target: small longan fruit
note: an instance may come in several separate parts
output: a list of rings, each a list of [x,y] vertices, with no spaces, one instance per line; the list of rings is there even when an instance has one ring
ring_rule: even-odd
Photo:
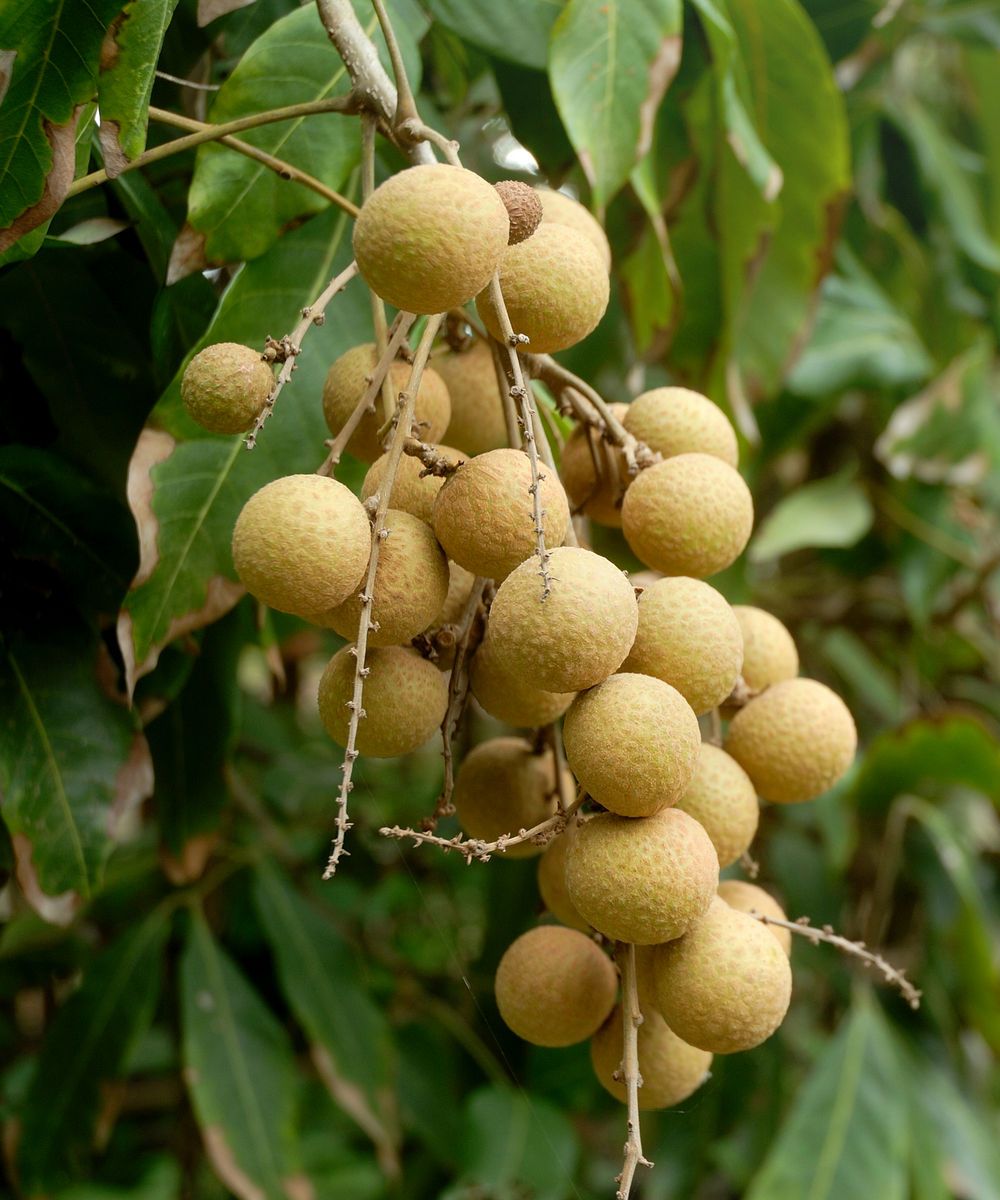
[[[573,700],[574,692],[552,692],[535,687],[528,677],[506,670],[497,656],[488,624],[487,631],[471,660],[470,673],[470,689],[482,708],[496,719],[517,727],[537,727],[549,724],[563,714]]]
[[[439,313],[465,304],[486,286],[501,262],[509,238],[509,220],[506,208],[494,187],[470,170],[446,164],[421,164],[399,172],[378,186],[363,204],[354,224],[353,249],[360,273],[374,293],[400,310],[425,314]]]
[[[508,434],[502,398],[491,351],[486,341],[476,337],[467,348],[460,351],[451,350],[433,357],[432,365],[447,386],[451,403],[451,416],[448,428],[448,440],[468,457],[508,446]]]
[[[688,813],[704,827],[716,850],[721,868],[729,865],[741,857],[753,841],[759,823],[759,804],[753,783],[736,761],[721,749],[707,742],[700,746],[696,769],[690,784],[677,802],[677,807]]]
[[[213,433],[234,434],[249,430],[261,412],[274,383],[272,371],[258,351],[242,344],[228,342],[208,345],[191,359],[182,375],[181,394],[186,413],[201,427]]]
[[[562,192],[547,188],[536,188],[541,203],[544,223],[566,225],[583,234],[593,245],[600,255],[606,270],[610,272],[612,261],[611,248],[603,228],[597,220],[583,204]]]
[[[347,487],[330,477],[314,474],[282,476],[252,494],[237,518],[232,539],[233,562],[241,582],[257,600],[280,611],[305,616],[341,604],[359,584],[367,568],[371,544],[371,527],[361,502]]]
[[[515,180],[502,180],[494,185],[507,210],[510,223],[510,230],[508,244],[512,245],[523,241],[534,233],[543,218],[543,209],[541,200],[537,192],[529,184]]]
[[[761,798],[776,803],[792,803],[815,798],[830,789],[849,770],[857,748],[857,728],[845,703],[832,689],[814,679],[796,678],[773,684],[738,711],[729,726],[724,748],[747,772]]]
[[[637,1095],[639,1109],[645,1112],[667,1108],[686,1100],[708,1078],[713,1054],[686,1043],[671,1030],[659,1012],[654,1009],[643,1009],[643,1020],[637,1031],[637,1058],[641,1083]],[[599,1030],[593,1035],[590,1045],[592,1066],[599,1081],[610,1094],[623,1103],[627,1103],[627,1089],[621,1072],[624,1042],[622,1006],[619,1002]]]
[[[651,389],[639,395],[629,404],[622,420],[625,427],[633,436],[666,458],[682,453],[697,452],[716,456],[735,469],[738,463],[738,444],[735,431],[723,411],[703,394],[682,387],[670,386]]]
[[[718,895],[733,908],[746,913],[753,911],[783,921],[788,921],[785,911],[775,898],[758,885],[742,880],[730,879],[719,882]],[[790,930],[776,924],[764,923],[764,927],[770,932],[787,955],[791,954],[792,935]]]
[[[419,458],[404,453],[400,460],[392,487],[389,501],[392,508],[404,510],[430,525],[434,499],[446,479],[444,475],[424,474],[425,466]],[[387,452],[374,460],[363,480],[360,495],[361,501],[366,501],[380,492],[388,456]],[[433,449],[456,466],[466,457],[461,451],[449,445],[432,444]]]
[[[615,1002],[618,980],[614,964],[596,943],[580,931],[557,925],[541,925],[523,934],[510,945],[500,960],[495,977],[495,996],[501,1017],[511,1030],[525,1041],[542,1046],[568,1046],[589,1038],[606,1019]]]
[[[591,425],[577,425],[564,443],[560,464],[560,475],[573,511],[581,513],[599,524],[615,528],[621,528],[621,505],[625,490],[630,480],[623,452],[606,441]],[[609,406],[614,415],[621,421],[629,405],[614,403]]]
[[[565,863],[570,843],[575,827],[571,825],[548,842],[538,862],[537,880],[540,894],[547,909],[564,925],[587,932],[591,929],[589,924],[576,909],[569,896],[565,876]]]
[[[746,685],[754,691],[760,691],[772,684],[796,677],[799,669],[799,659],[794,640],[788,630],[778,618],[758,607],[734,604],[733,610],[741,629],[744,650],[741,674]]]
[[[753,506],[750,491],[737,471],[719,458],[701,453],[683,453],[664,460],[640,472],[626,490],[622,508],[623,531],[628,544],[644,564],[667,575],[685,575],[704,580],[734,562],[748,542],[753,525]]]

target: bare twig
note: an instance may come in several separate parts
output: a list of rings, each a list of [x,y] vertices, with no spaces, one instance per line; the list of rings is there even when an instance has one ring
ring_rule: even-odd
[[[623,1169],[617,1179],[619,1186],[615,1200],[628,1200],[636,1168],[640,1165],[650,1167],[654,1164],[644,1157],[642,1149],[638,1099],[638,1089],[642,1084],[638,1061],[637,1033],[643,1019],[638,1000],[635,960],[635,948],[633,944],[618,942],[615,949],[615,956],[622,979],[623,1057],[620,1072],[627,1094],[627,1139],[625,1144]]]
[[[382,0],[372,0],[372,4],[381,28],[391,62],[397,90],[397,96],[393,119],[393,127],[398,130],[403,123],[413,120],[419,122],[419,117],[413,93],[406,73],[405,66],[396,36]]]

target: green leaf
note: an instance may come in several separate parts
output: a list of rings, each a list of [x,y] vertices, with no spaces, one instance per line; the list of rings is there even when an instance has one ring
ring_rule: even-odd
[[[116,1080],[126,1068],[131,1051],[150,1024],[160,992],[163,953],[170,925],[163,911],[156,910],[87,967],[81,987],[62,1005],[46,1035],[35,1074],[20,1116],[22,1124],[18,1161],[22,1187],[27,1196],[44,1192],[81,1175],[80,1165],[91,1149],[102,1104],[102,1082]]]
[[[126,658],[149,668],[162,645],[186,629],[198,628],[222,614],[241,594],[236,585],[230,547],[233,525],[243,504],[254,491],[279,475],[314,471],[323,458],[323,441],[328,435],[320,404],[322,384],[330,363],[348,348],[371,337],[369,309],[363,291],[357,286],[334,299],[323,326],[310,328],[292,380],[282,393],[254,451],[246,451],[241,439],[208,435],[187,418],[181,402],[178,375],[154,411],[153,420],[175,438],[192,438],[172,445],[161,433],[161,462],[152,468],[152,512],[158,528],[157,555],[150,574],[126,596],[120,638]],[[267,254],[247,265],[231,284],[207,333],[192,353],[211,342],[229,341],[261,345],[268,330],[293,329],[301,309],[350,258],[346,217],[332,210],[281,239]]]
[[[767,1158],[745,1194],[745,1200],[871,1200],[904,1200],[907,1177],[905,1157],[908,1145],[907,1096],[899,1084],[899,1065],[891,1032],[873,1002],[865,995],[852,1009],[832,1042],[826,1047],[796,1099],[795,1104]]]
[[[108,171],[112,177],[145,149],[148,120],[147,111],[151,95],[157,63],[166,30],[178,0],[130,0],[124,8],[103,48],[98,86],[99,104],[101,115],[100,138]]]
[[[902,719],[909,706],[902,694],[902,685],[896,674],[880,661],[864,641],[847,628],[837,627],[825,634],[822,641],[822,654],[843,679],[848,682],[858,696],[886,722],[896,724]]]
[[[0,251],[4,251],[22,235],[46,221],[60,205],[74,175],[77,110],[95,95],[98,64],[104,32],[121,7],[121,0],[90,0],[86,5],[56,0],[45,5],[8,4],[0,15],[0,50],[15,53],[9,81],[0,110]]]
[[[322,1077],[335,1101],[379,1144],[393,1151],[395,1136],[382,1109],[392,1082],[388,1025],[382,1015],[356,981],[360,972],[357,957],[328,920],[290,885],[290,881],[266,860],[255,870],[254,900],[268,941],[275,956],[279,982],[312,1047]]]
[[[71,890],[89,898],[99,889],[103,868],[111,849],[116,801],[120,790],[131,785],[126,771],[134,735],[132,720],[126,708],[107,699],[97,679],[98,644],[88,632],[52,631],[44,644],[16,636],[0,640],[0,726],[8,753],[0,757],[0,791],[3,797],[3,818],[12,835],[22,835],[42,892],[52,896]]]
[[[426,7],[437,22],[449,28],[463,39],[500,58],[521,66],[541,70],[546,68],[548,43],[552,28],[566,0],[510,0],[502,5],[486,5],[470,4],[465,0],[428,0]]]
[[[681,50],[681,5],[679,0],[570,0],[552,29],[549,54],[549,73],[556,105],[592,188],[595,206],[603,210],[650,148],[653,123],[661,101],[679,65]]]
[[[287,1035],[269,1008],[215,941],[201,913],[194,914],[180,966],[180,986],[185,1074],[194,1111],[213,1168],[226,1185],[243,1199],[287,1200],[295,1185],[297,1165],[295,1135],[296,1065]]]
[[[54,1200],[178,1200],[182,1190],[181,1168],[174,1158],[160,1157],[153,1160],[146,1168],[142,1176],[133,1186],[119,1187],[111,1184],[95,1182],[79,1183],[60,1191]]]
[[[862,485],[855,481],[855,468],[849,467],[833,476],[805,484],[781,500],[761,523],[749,546],[748,555],[752,562],[766,561],[804,547],[848,547],[853,545],[870,529],[873,519],[872,505]]]

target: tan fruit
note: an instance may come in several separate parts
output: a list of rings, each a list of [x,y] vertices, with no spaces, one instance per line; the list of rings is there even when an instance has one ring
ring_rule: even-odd
[[[564,193],[545,188],[537,188],[543,211],[543,223],[566,225],[581,233],[592,243],[599,253],[606,270],[610,272],[612,259],[611,250],[607,237],[601,225],[583,204]]]
[[[673,1031],[688,1043],[714,1053],[732,1053],[758,1046],[778,1028],[787,1010],[791,994],[791,973],[787,956],[761,923],[715,896],[707,914],[683,936],[657,948],[654,965],[660,1011]]]
[[[513,942],[501,958],[495,977],[495,995],[501,1017],[511,1030],[525,1041],[542,1046],[568,1046],[584,1040],[597,1031],[612,1009],[617,991],[617,973],[610,959],[589,937],[579,931],[556,925],[543,925],[528,931]]]
[[[468,837],[487,842],[495,841],[505,834],[515,835],[540,823],[555,814],[558,804],[554,767],[551,752],[534,753],[530,742],[518,737],[499,737],[480,743],[465,756],[455,777],[453,801],[460,825]],[[522,858],[540,855],[544,846],[524,841],[502,852],[504,857]],[[571,795],[575,787],[567,773],[567,782]]]
[[[508,248],[500,268],[500,286],[513,330],[530,338],[528,349],[534,353],[549,353],[573,346],[592,332],[603,316],[609,300],[609,279],[599,253],[584,235],[567,226],[545,223],[526,241]],[[503,341],[503,332],[488,292],[484,290],[476,298],[477,311],[488,331],[498,340]]]
[[[426,469],[419,458],[404,454],[400,460],[390,495],[390,503],[393,508],[405,511],[429,524],[434,500],[445,480],[445,476],[421,473]],[[388,455],[383,454],[373,461],[362,483],[361,500],[365,501],[377,495],[381,486]],[[434,444],[432,448],[456,466],[467,456],[450,445]]]
[[[735,431],[723,411],[704,395],[683,387],[659,387],[638,395],[628,407],[622,422],[630,433],[666,458],[682,453],[697,452],[716,456],[735,469],[738,463],[738,444]]]
[[[449,557],[476,575],[501,580],[526,559],[534,560],[537,543],[531,492],[531,467],[526,453],[510,448],[489,451],[468,460],[446,481],[435,501],[432,513],[434,531]],[[540,487],[546,545],[558,546],[564,539],[569,522],[568,502],[558,478],[549,470],[543,470]]]
[[[625,489],[630,479],[623,453],[608,443],[591,426],[577,425],[563,446],[560,465],[560,475],[573,512],[581,513],[597,523],[611,527],[621,528],[621,504]],[[629,405],[614,403],[609,406],[616,417],[621,421]]]
[[[369,385],[371,376],[377,364],[377,356],[374,344],[364,343],[344,353],[330,367],[324,383],[322,397],[324,417],[331,432],[336,436],[353,412]],[[414,419],[420,441],[437,442],[447,429],[450,417],[450,401],[445,384],[431,367],[423,370],[417,395]],[[374,398],[374,411],[366,412],[347,444],[346,451],[363,461],[373,463],[383,455],[384,448],[378,439],[378,432],[386,422],[380,393]],[[394,398],[408,387],[411,369],[409,364],[400,361],[392,364],[388,372]]]
[[[697,765],[701,738],[697,718],[678,691],[661,680],[637,673],[616,673],[579,695],[567,709],[563,732],[567,762],[581,785],[598,803],[610,811],[626,817],[647,817],[675,803],[688,787]]]
[[[509,219],[501,198],[493,187],[471,170],[444,164],[426,164],[408,168],[387,179],[368,197],[354,223],[353,248],[359,271],[374,292],[396,308],[415,313],[438,313],[463,305],[485,287],[500,264],[509,237]]]
[[[566,860],[566,883],[572,903],[586,920],[608,938],[648,946],[679,937],[703,915],[715,895],[718,883],[718,860],[708,835],[692,817],[674,808],[665,808],[651,817],[633,819],[602,812],[577,828]]]
[[[739,711],[730,724],[725,743],[726,750],[744,768],[762,798],[775,803],[791,803],[814,798],[829,790],[851,767],[857,747],[857,732],[852,716],[841,698],[827,686],[812,679],[796,678],[773,684]]]
[[[536,727],[549,724],[564,713],[573,699],[575,692],[561,693],[546,691],[533,686],[529,678],[522,674],[506,671],[497,657],[488,625],[486,635],[473,656],[470,669],[470,686],[473,694],[483,709],[498,720],[517,727]]]
[[[756,792],[750,779],[736,761],[718,747],[704,742],[700,748],[697,768],[689,786],[677,803],[677,807],[690,814],[704,827],[716,850],[721,868],[736,861],[749,847],[756,833],[759,819],[759,806]]]
[[[550,593],[544,598],[536,559],[528,560],[509,575],[497,591],[490,613],[491,632],[497,657],[504,669],[529,679],[533,686],[556,692],[574,691],[594,685],[618,669],[632,643],[639,617],[634,592],[623,572],[610,561],[590,551],[575,547],[558,547],[549,556]]]
[[[391,757],[408,753],[423,745],[438,729],[444,717],[448,702],[448,685],[446,679],[432,664],[410,649],[392,646],[370,649],[365,660],[369,673],[364,681],[363,708],[366,714],[359,722],[355,747],[362,756]],[[346,747],[350,714],[348,703],[352,701],[356,660],[351,646],[345,646],[333,656],[320,679],[318,700],[320,718],[328,734],[339,745]]]
[[[466,457],[509,446],[502,399],[490,347],[485,341],[476,337],[467,349],[460,351],[448,351],[433,358],[432,365],[447,386],[451,403],[451,417],[448,429],[449,442],[460,449]]]
[[[743,637],[744,653],[741,675],[748,687],[755,691],[760,691],[772,684],[796,677],[799,669],[798,653],[792,636],[782,622],[766,611],[752,606],[737,605],[732,607],[740,626]]]
[[[449,578],[446,556],[426,523],[402,510],[389,509],[384,527],[388,535],[381,541],[370,610],[371,628],[368,635],[368,646],[389,646],[408,642],[428,627],[440,611],[447,595]],[[345,602],[311,618],[317,624],[334,630],[347,640],[357,637],[362,606],[361,597],[368,583],[366,578]]]
[[[713,1054],[689,1045],[676,1036],[656,1009],[643,1010],[644,1019],[637,1032],[639,1073],[642,1083],[637,1094],[639,1110],[646,1111],[668,1108],[686,1099],[708,1078]],[[598,1080],[609,1093],[623,1103],[627,1103],[627,1091],[621,1071],[624,1040],[622,1005],[617,1003],[608,1019],[591,1039],[591,1061]]]
[[[234,434],[249,430],[262,410],[274,383],[272,370],[257,351],[245,345],[227,342],[209,345],[192,358],[185,369],[181,383],[182,401],[189,416],[201,427],[213,433]]]
[[[746,913],[753,911],[780,920],[787,921],[787,916],[781,905],[768,892],[756,885],[746,881],[733,879],[721,881],[717,893],[730,907]],[[765,928],[770,932],[787,955],[791,954],[792,933],[781,925],[765,924]]]
[[[462,619],[476,579],[475,575],[452,561],[448,561],[449,579],[445,600],[430,628],[436,628],[446,624],[459,624]]]
[[[635,640],[622,669],[654,676],[670,684],[680,692],[698,715],[709,712],[729,696],[739,675],[743,655],[742,638],[738,622],[725,598],[707,583],[683,575],[661,579],[645,587],[638,599],[639,621]]]
[[[589,933],[590,925],[576,909],[569,897],[565,877],[565,861],[575,826],[571,826],[551,840],[546,846],[538,864],[537,880],[541,897],[546,907],[562,924]]]
[[[503,180],[494,185],[507,210],[510,223],[509,244],[513,245],[525,240],[533,234],[542,220],[543,210],[539,195],[531,186],[523,182],[514,180]]]
[[[671,457],[640,472],[628,487],[622,506],[623,529],[627,542],[643,563],[668,575],[686,575],[703,580],[730,565],[744,549],[752,531],[753,507],[749,489],[737,471],[716,457],[698,453],[686,453]]]
[[[371,527],[362,505],[350,490],[332,478],[315,474],[284,476],[262,487],[246,502],[235,524],[232,545],[233,560],[239,578],[257,600],[280,611],[302,615],[322,611],[344,601],[359,584],[367,568],[371,542]]]

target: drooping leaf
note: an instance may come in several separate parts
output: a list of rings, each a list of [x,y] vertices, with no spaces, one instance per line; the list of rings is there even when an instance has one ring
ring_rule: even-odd
[[[752,562],[765,561],[797,549],[808,547],[844,547],[853,545],[870,529],[873,519],[872,506],[862,485],[856,481],[854,468],[848,468],[835,475],[803,485],[782,499],[760,524],[747,551]]]
[[[570,0],[552,29],[549,57],[549,73],[556,104],[592,188],[595,206],[603,209],[649,150],[656,111],[679,65],[681,49],[681,4],[674,0]]]
[[[746,1200],[867,1200],[876,1195],[885,1200],[904,1200],[907,1182],[906,1155],[908,1147],[907,1096],[899,1084],[899,1065],[890,1031],[872,1000],[865,996],[854,1005],[834,1039],[825,1048],[796,1099],[791,1112],[767,1158],[746,1192]]]
[[[287,1035],[267,1005],[214,939],[202,915],[194,914],[181,962],[180,987],[185,1075],[194,1111],[211,1164],[226,1186],[243,1200],[288,1200],[290,1183],[294,1189],[298,1167],[295,1136],[295,1062]]]
[[[20,1116],[22,1124],[18,1161],[22,1187],[26,1196],[40,1195],[78,1176],[91,1151],[102,1100],[101,1083],[116,1079],[126,1067],[131,1051],[151,1021],[159,994],[164,948],[170,925],[167,915],[157,909],[87,967],[81,987],[62,1006],[46,1034],[38,1066]]]
[[[115,21],[103,48],[98,88],[101,122],[99,133],[107,172],[112,178],[145,149],[148,119],[147,114],[157,62],[165,33],[178,0],[130,0]]]
[[[549,37],[553,26],[566,0],[512,0],[502,5],[486,5],[470,4],[460,0],[429,0],[426,6],[435,20],[452,30],[462,38],[498,57],[522,66],[542,70],[546,67]]]

